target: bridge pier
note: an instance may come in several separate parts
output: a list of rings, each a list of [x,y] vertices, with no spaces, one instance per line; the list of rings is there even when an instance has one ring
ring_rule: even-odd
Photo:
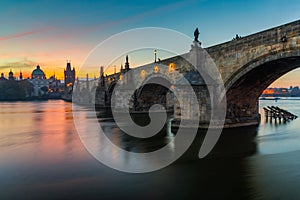
[[[261,118],[259,112],[259,105],[258,98],[252,98],[248,96],[243,97],[239,96],[240,92],[238,94],[234,95],[230,92],[227,96],[227,108],[225,124],[225,128],[236,127],[244,126],[257,125],[260,123]]]

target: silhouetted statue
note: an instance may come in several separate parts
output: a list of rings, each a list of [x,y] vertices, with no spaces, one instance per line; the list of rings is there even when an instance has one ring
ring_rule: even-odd
[[[199,35],[199,31],[197,27],[196,30],[194,32],[194,41],[199,42],[198,39]]]
[[[237,40],[243,38],[237,34],[236,35],[233,39],[233,40]]]

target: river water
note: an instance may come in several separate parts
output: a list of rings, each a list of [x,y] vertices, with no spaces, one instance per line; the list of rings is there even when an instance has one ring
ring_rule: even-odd
[[[74,125],[72,111],[72,104],[60,100],[35,102],[0,102],[0,199],[157,199],[204,199],[300,199],[300,126],[299,119],[284,124],[265,122],[262,107],[270,105],[278,106],[300,116],[300,99],[295,98],[279,99],[278,101],[261,99],[260,104],[262,115],[262,123],[257,127],[237,128],[223,131],[221,138],[209,156],[203,159],[198,159],[197,154],[200,147],[201,134],[197,136],[191,148],[177,161],[169,166],[155,172],[140,174],[130,174],[114,170],[100,163],[87,151],[79,138]],[[124,140],[123,136],[113,137],[115,143],[124,147],[133,147],[137,145],[137,141]],[[106,127],[113,127],[111,134],[120,133],[112,122],[103,120]],[[167,141],[172,135],[168,134],[160,141]],[[151,147],[144,144],[143,148],[152,148]]]

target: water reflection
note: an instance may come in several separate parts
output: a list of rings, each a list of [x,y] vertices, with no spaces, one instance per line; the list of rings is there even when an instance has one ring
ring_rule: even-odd
[[[266,121],[263,110],[262,108],[271,105],[277,106],[284,109],[289,111],[299,116],[300,112],[300,108],[299,106],[300,102],[298,98],[289,98],[284,100],[272,101],[270,100],[260,101],[260,112],[262,115],[262,122],[258,129],[258,134],[257,141],[260,145],[258,151],[262,154],[275,154],[289,152],[297,150],[300,150],[300,137],[299,132],[300,126],[299,119],[294,120],[286,123],[275,123],[274,120],[271,124],[270,122],[266,123]]]
[[[71,153],[78,153],[82,152],[77,150],[82,148],[81,143],[76,136],[74,127],[72,121],[71,104],[67,104],[64,102],[53,102],[39,102],[35,103],[27,102],[14,103],[14,113],[10,114],[2,114],[2,112],[8,113],[11,108],[10,103],[4,103],[0,104],[1,110],[0,120],[1,120],[0,128],[1,132],[0,146],[1,154],[1,163],[6,164],[8,160],[14,163],[20,163],[30,165],[32,161],[39,161],[34,164],[41,165],[43,162],[52,163],[58,160],[64,160]],[[27,109],[27,113],[23,111]],[[4,153],[9,151],[9,154]]]
[[[173,164],[161,170],[152,173],[140,174],[129,174],[116,171],[101,164],[88,153],[80,141],[73,124],[72,111],[72,104],[61,101],[50,101],[46,102],[9,102],[0,104],[0,199],[7,199],[130,199],[185,199],[195,197],[206,199],[216,198],[223,199],[281,199],[300,198],[300,194],[298,188],[300,184],[300,160],[299,156],[300,151],[299,124],[297,120],[285,125],[266,124],[262,123],[259,127],[238,128],[229,130],[224,130],[216,146],[210,154],[204,159],[198,159],[198,153],[205,134],[205,130],[200,131],[188,151]],[[150,151],[168,143],[173,139],[174,135],[170,132],[151,139],[151,142],[130,139],[115,126],[110,116],[102,112],[99,119],[108,136],[112,142],[127,150],[139,152]],[[298,102],[278,101],[277,105],[300,116]],[[97,119],[84,110],[80,114],[86,122]],[[112,152],[113,160],[121,157],[116,152]],[[261,102],[262,106],[268,103]]]

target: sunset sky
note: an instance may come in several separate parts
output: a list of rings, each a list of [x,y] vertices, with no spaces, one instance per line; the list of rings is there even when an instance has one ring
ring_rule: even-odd
[[[296,20],[300,19],[300,4],[299,0],[284,1],[280,0],[268,0],[264,1],[258,0],[245,1],[229,0],[224,1],[210,0],[196,1],[192,0],[176,1],[161,1],[156,0],[146,1],[117,1],[113,0],[107,1],[57,1],[53,0],[23,1],[3,0],[0,4],[0,71],[7,75],[11,68],[18,75],[20,69],[27,78],[38,63],[46,73],[47,77],[55,73],[58,78],[63,79],[63,70],[66,65],[66,60],[71,60],[72,65],[76,69],[80,67],[91,50],[98,44],[114,34],[134,28],[145,27],[161,27],[175,30],[192,37],[195,27],[199,27],[201,40],[203,47],[207,47],[230,40],[237,34],[243,36]],[[281,86],[300,85],[300,69],[286,75],[271,86]],[[144,61],[131,60],[131,66],[133,66],[151,61],[146,57]],[[98,72],[93,72],[90,77],[98,76]],[[99,66],[104,64],[99,62]]]

